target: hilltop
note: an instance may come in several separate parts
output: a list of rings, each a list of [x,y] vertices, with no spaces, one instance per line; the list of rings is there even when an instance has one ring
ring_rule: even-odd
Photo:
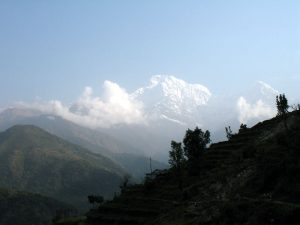
[[[87,206],[87,196],[92,193],[102,195],[107,198],[112,197],[115,191],[118,191],[120,182],[121,182],[125,173],[119,166],[109,159],[99,154],[93,153],[77,145],[72,144],[37,127],[26,125],[19,125],[11,128],[0,134],[0,187],[36,193],[55,198],[82,208]]]
[[[298,224],[300,217],[300,120],[299,111],[288,114],[287,118],[277,117],[260,123],[251,128],[242,129],[228,141],[213,144],[203,154],[199,163],[199,170],[197,175],[191,175],[185,169],[183,179],[183,190],[178,189],[178,179],[173,170],[156,171],[147,176],[143,184],[132,186],[124,189],[121,195],[95,209],[90,210],[87,214],[87,218],[84,222],[91,225],[104,224],[129,225],[185,225],[194,224],[227,225],[235,224],[239,225],[254,224],[259,225],[274,224],[279,225]],[[68,224],[61,220],[56,224]]]

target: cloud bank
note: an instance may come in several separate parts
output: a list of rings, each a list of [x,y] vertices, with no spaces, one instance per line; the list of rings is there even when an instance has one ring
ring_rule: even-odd
[[[22,102],[18,103],[18,106],[39,110],[44,113],[56,115],[75,123],[93,128],[102,127],[109,127],[116,124],[138,124],[145,123],[145,118],[143,110],[143,104],[130,96],[125,89],[122,88],[117,84],[110,81],[105,81],[103,87],[103,92],[101,97],[97,97],[93,96],[93,89],[90,87],[85,87],[84,91],[76,102],[70,106],[65,106],[62,102],[55,100],[47,102],[37,101],[33,103],[28,103]]]
[[[276,115],[276,111],[274,107],[272,107],[264,102],[264,101],[260,99],[258,100],[253,104],[249,103],[244,97],[240,97],[237,102],[237,108],[239,115],[239,122],[245,124],[252,120],[261,120],[265,119],[270,118]]]
[[[218,129],[220,124],[214,121],[228,121],[236,124],[236,122],[250,124],[275,116],[276,112],[274,100],[278,92],[268,85],[262,82],[258,82],[255,88],[243,94],[237,95],[234,97],[226,98],[226,102],[221,98],[216,96],[212,102],[210,99],[212,95],[208,89],[201,85],[192,85],[187,83],[172,76],[153,76],[149,86],[137,89],[138,90],[130,94],[116,83],[109,81],[105,81],[102,88],[102,94],[99,96],[94,96],[92,87],[86,87],[77,100],[72,105],[65,105],[60,100],[44,101],[38,100],[32,103],[21,102],[17,106],[25,108],[38,110],[45,114],[54,115],[58,116],[82,126],[93,128],[108,128],[115,125],[124,124],[150,124],[153,122],[160,124],[167,120],[177,124],[186,125],[202,124],[211,129]],[[229,104],[226,108],[223,104]]]

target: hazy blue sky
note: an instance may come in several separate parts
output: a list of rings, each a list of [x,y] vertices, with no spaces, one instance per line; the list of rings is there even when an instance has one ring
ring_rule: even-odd
[[[220,1],[207,0],[197,1],[153,0],[149,1],[77,0],[51,0],[47,1],[33,0],[0,0],[0,90],[0,107],[17,100],[29,101],[38,96],[44,99],[58,99],[69,102],[76,98],[87,84],[95,89],[100,88],[104,80],[111,80],[130,91],[147,83],[151,76],[157,74],[171,74],[189,82],[205,84],[212,92],[221,93],[234,88],[241,89],[258,80],[262,80],[285,92],[300,95],[298,88],[300,81],[300,1],[296,0]]]

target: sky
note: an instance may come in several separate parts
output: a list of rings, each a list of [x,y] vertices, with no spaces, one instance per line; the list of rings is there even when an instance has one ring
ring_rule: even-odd
[[[27,0],[0,0],[0,7],[0,109],[16,101],[32,101],[37,98],[45,100],[58,99],[63,102],[70,103],[79,97],[86,86],[91,86],[98,95],[105,80],[113,81],[129,92],[147,84],[151,76],[158,74],[166,74],[173,75],[190,83],[200,83],[209,88],[212,93],[224,94],[234,90],[239,91],[260,80],[269,84],[276,89],[294,96],[300,96],[299,86],[300,78],[300,0],[264,0],[226,1],[208,0],[198,1],[154,0],[150,1],[84,0],[53,0],[49,1]]]

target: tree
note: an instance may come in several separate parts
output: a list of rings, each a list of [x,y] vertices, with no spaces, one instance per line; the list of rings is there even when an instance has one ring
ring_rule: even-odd
[[[123,178],[123,180],[120,185],[121,192],[123,192],[127,189],[129,181],[131,177],[129,174],[125,174]]]
[[[295,111],[300,111],[300,104],[295,104],[291,106],[292,110]]]
[[[89,203],[94,205],[96,203],[101,204],[105,201],[104,200],[103,196],[89,195],[88,198]]]
[[[281,94],[278,96],[276,96],[276,100],[277,112],[277,116],[281,116],[286,114],[288,112],[288,108],[289,108],[287,97],[286,99],[285,94]]]
[[[169,152],[169,163],[171,166],[171,167],[175,169],[176,174],[178,182],[178,186],[180,190],[184,189],[182,187],[183,180],[182,182],[182,168],[185,160],[183,152],[182,144],[179,141],[179,143],[172,140],[171,143],[171,149]]]
[[[246,124],[241,123],[243,124],[240,125],[239,132],[240,133],[241,133],[247,130],[248,129]]]
[[[202,153],[210,142],[210,132],[208,131],[203,132],[202,130],[197,127],[193,130],[188,129],[183,140],[184,146],[184,153],[188,160],[188,161],[193,162],[197,161],[200,157]]]
[[[184,156],[182,147],[182,143],[178,143],[172,140],[171,143],[171,150],[169,152],[169,163],[171,166],[172,167],[178,170],[180,170],[184,161]]]
[[[230,126],[229,127],[225,127],[226,135],[227,139],[230,140],[232,138],[233,134],[233,133]]]

